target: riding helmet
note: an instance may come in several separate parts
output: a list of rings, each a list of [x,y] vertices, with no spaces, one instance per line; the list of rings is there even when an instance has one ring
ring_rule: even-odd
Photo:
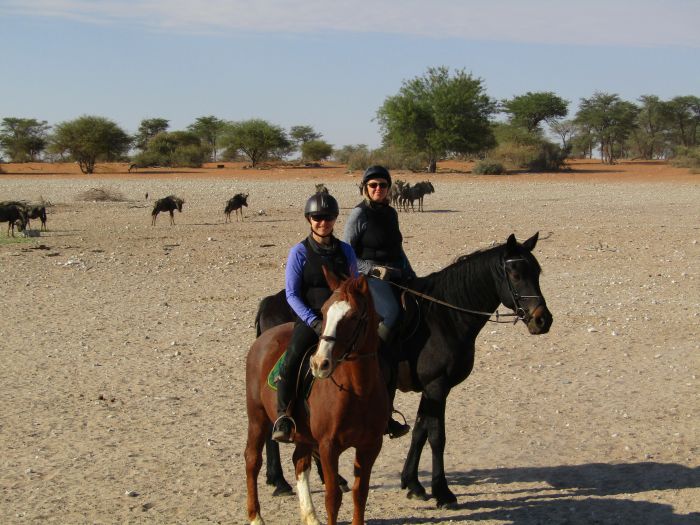
[[[367,183],[367,182],[373,179],[385,179],[388,183],[390,187],[392,183],[391,177],[389,171],[385,167],[378,165],[374,165],[367,168],[363,175],[362,184],[363,188]]]
[[[327,193],[316,193],[307,200],[304,211],[304,214],[307,219],[312,215],[331,215],[337,217],[339,213],[339,208],[338,203],[334,197]]]

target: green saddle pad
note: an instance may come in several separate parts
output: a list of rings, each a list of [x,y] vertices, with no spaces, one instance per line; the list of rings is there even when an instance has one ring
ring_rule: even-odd
[[[280,357],[273,368],[271,370],[267,377],[267,384],[270,389],[277,391],[277,381],[280,376],[280,369],[283,365],[286,357],[286,350]],[[304,381],[303,387],[305,399],[309,397],[314,380],[310,374],[304,374],[304,377],[307,377]],[[304,364],[301,366],[308,368],[308,360],[304,360]],[[307,378],[311,377],[311,379]]]

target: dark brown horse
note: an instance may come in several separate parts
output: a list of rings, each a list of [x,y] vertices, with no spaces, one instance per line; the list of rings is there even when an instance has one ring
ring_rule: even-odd
[[[325,479],[325,501],[329,525],[336,524],[343,493],[338,484],[338,462],[340,454],[348,448],[355,448],[355,482],[353,488],[354,513],[352,524],[363,524],[372,467],[381,449],[383,435],[389,416],[389,401],[378,358],[377,316],[365,276],[340,282],[334,275],[326,274],[328,284],[334,292],[323,307],[323,332],[317,350],[310,358],[310,369],[316,380],[306,403],[297,403],[293,413],[296,424],[293,438],[296,446],[293,456],[303,523],[318,523],[308,484],[312,454],[315,450],[320,457]],[[258,494],[257,479],[262,463],[262,450],[276,415],[276,393],[267,385],[267,376],[286,348],[292,334],[293,324],[287,323],[273,328],[263,333],[253,344],[248,354],[246,372],[248,427],[248,438],[245,453],[248,497],[247,501],[248,515],[251,524],[262,524]]]
[[[154,205],[152,212],[152,226],[155,226],[157,215],[161,212],[168,211],[170,216],[170,224],[175,225],[174,216],[174,210],[182,211],[182,207],[184,203],[184,200],[173,195],[171,195],[157,200]]]

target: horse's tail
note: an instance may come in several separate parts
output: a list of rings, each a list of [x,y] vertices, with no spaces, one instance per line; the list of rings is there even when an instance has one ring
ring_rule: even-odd
[[[263,302],[261,300],[261,302],[256,313],[255,322],[256,338],[260,336],[261,335],[260,320],[262,310],[262,306]]]

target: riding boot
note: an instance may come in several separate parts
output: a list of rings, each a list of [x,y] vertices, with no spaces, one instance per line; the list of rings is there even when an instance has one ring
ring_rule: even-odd
[[[389,419],[385,433],[389,435],[391,439],[402,437],[410,431],[410,426],[406,423],[404,417],[404,423],[401,423],[393,418],[393,413],[396,412],[393,407],[393,403],[396,392],[398,377],[398,360],[390,344],[393,338],[391,329],[381,321],[378,328],[378,332],[380,339],[380,355],[382,355],[388,364],[389,372],[387,382],[387,386],[389,397],[389,402],[392,414]]]
[[[293,441],[292,437],[293,429],[295,425],[293,418],[288,414],[294,398],[294,391],[295,387],[294,383],[286,380],[281,375],[277,383],[277,413],[278,417],[274,424],[272,434],[272,439],[279,442],[288,443]]]

